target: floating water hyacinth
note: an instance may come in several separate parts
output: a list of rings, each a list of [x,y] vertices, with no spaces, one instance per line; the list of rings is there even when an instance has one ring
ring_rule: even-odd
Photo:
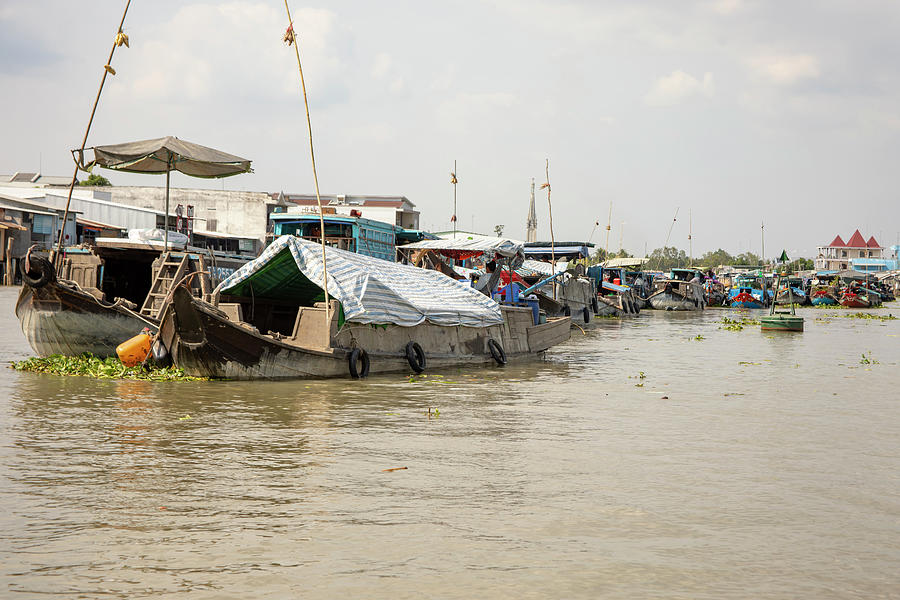
[[[84,376],[105,379],[124,379],[154,381],[200,381],[205,379],[185,375],[182,369],[171,367],[161,367],[149,364],[145,366],[126,367],[116,358],[111,357],[102,359],[89,354],[85,354],[77,357],[58,355],[52,355],[46,358],[34,357],[22,361],[10,363],[11,368],[20,371],[71,376]]]

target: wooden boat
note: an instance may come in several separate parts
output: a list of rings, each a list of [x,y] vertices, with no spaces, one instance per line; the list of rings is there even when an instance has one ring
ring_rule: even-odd
[[[723,304],[726,298],[726,293],[724,285],[720,282],[714,279],[708,279],[704,282],[703,287],[706,304],[708,306],[719,306]]]
[[[841,305],[849,308],[870,308],[871,304],[866,296],[855,292],[851,292],[848,290],[841,295],[840,302]]]
[[[648,299],[651,308],[658,310],[679,311],[703,310],[706,304],[701,283],[704,275],[699,271],[692,269],[673,269],[669,277],[655,279],[653,286],[653,291]]]
[[[788,297],[786,303],[790,306],[790,310],[778,311],[775,309],[776,305],[773,301],[771,305],[770,313],[760,318],[761,331],[776,331],[803,332],[804,319],[796,315],[795,308],[796,303],[792,295],[794,290],[787,277],[777,276],[774,288],[781,289],[783,285]],[[783,251],[782,256],[784,262],[787,262],[787,255]]]
[[[636,315],[640,312],[640,308],[635,298],[635,294],[631,288],[614,284],[603,280],[601,289],[597,296],[598,305],[597,316],[603,317],[612,316],[619,317],[631,315]]]
[[[816,286],[811,289],[810,303],[815,306],[826,305],[834,305],[838,304],[838,300],[835,294],[836,292],[832,286]]]
[[[765,307],[767,303],[764,301],[761,278],[751,275],[742,274],[737,276],[734,280],[733,286],[729,291],[726,302],[733,308],[757,309]]]
[[[760,318],[761,328],[762,331],[791,331],[802,332],[804,327],[804,319],[795,315],[789,314],[789,311],[776,311],[771,315],[767,315]]]
[[[811,305],[816,306],[838,305],[841,294],[838,277],[835,272],[823,272],[817,272],[815,276],[810,282],[808,296]]]
[[[49,260],[39,256],[32,256],[16,304],[16,313],[25,336],[35,353],[40,356],[59,354],[75,356],[87,352],[99,357],[115,356],[115,347],[147,327],[155,331],[163,298],[174,281],[193,272],[199,272],[189,283],[193,294],[200,296],[210,293],[215,285],[250,259],[188,247],[164,253],[162,243],[106,238],[98,238],[94,244],[67,248],[61,263],[61,273],[58,278]]]
[[[335,296],[326,315],[326,303],[316,300],[324,296],[324,279],[320,246],[291,236],[282,236],[260,256],[222,284],[210,303],[195,297],[184,288],[175,289],[162,317],[159,336],[175,364],[193,376],[240,379],[356,377],[370,373],[411,372],[450,366],[496,364],[538,357],[547,349],[570,338],[570,318],[558,317],[544,319],[530,306],[501,306],[469,287],[440,273],[327,248],[328,287]]]
[[[843,293],[840,298],[840,304],[849,308],[869,308],[881,305],[881,296],[876,292],[867,288],[850,286]]]
[[[781,278],[779,286],[775,295],[775,304],[781,305],[785,305],[791,302],[802,306],[808,303],[808,297],[804,289],[803,281],[799,277]]]
[[[625,269],[621,267],[610,267],[594,265],[587,269],[587,275],[597,290],[595,300],[595,314],[600,317],[620,317],[628,315],[635,315],[639,313],[644,303],[639,297],[634,287],[624,283],[626,275]]]

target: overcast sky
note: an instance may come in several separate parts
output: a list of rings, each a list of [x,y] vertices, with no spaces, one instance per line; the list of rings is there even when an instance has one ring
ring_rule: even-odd
[[[604,245],[608,210],[612,201],[611,249],[617,249],[623,231],[625,249],[638,254],[663,244],[677,207],[678,217],[669,244],[688,250],[688,219],[692,215],[694,255],[720,247],[735,252],[760,250],[760,222],[766,221],[766,255],[787,252],[809,256],[839,233],[846,239],[856,227],[884,244],[897,243],[900,230],[900,4],[894,0],[701,0],[583,1],[495,0],[450,2],[337,0],[325,3],[291,3],[310,99],[322,193],[406,195],[418,207],[424,229],[451,229],[453,160],[458,160],[459,227],[487,232],[504,223],[507,236],[523,238],[531,178],[544,181],[544,160],[549,157],[555,239],[588,239],[597,220],[593,241]],[[133,0],[124,26],[132,47],[117,50],[88,145],[173,135],[252,159],[255,173],[213,183],[176,176],[174,185],[264,191],[313,192],[305,120],[294,53],[280,40],[288,23],[282,1],[206,2]],[[0,0],[0,106],[3,116],[0,172],[32,171],[71,176],[70,149],[79,146],[125,0],[95,2]],[[163,178],[104,172],[116,184],[163,185]],[[546,195],[538,192],[539,238],[549,238]]]

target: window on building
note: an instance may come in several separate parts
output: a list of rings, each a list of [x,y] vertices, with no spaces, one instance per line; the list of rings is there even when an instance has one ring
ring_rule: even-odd
[[[37,214],[33,215],[32,232],[36,234],[52,234],[52,217],[49,215],[40,215]]]

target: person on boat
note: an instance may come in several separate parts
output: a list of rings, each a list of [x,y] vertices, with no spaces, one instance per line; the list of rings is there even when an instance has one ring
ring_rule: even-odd
[[[485,273],[479,277],[475,284],[475,288],[479,291],[490,297],[496,289],[500,278],[500,271],[496,269],[497,265],[494,260],[490,260],[485,265]]]
[[[633,285],[638,292],[641,297],[645,297],[646,293],[645,286],[645,282],[642,274],[638,274],[635,279]]]

